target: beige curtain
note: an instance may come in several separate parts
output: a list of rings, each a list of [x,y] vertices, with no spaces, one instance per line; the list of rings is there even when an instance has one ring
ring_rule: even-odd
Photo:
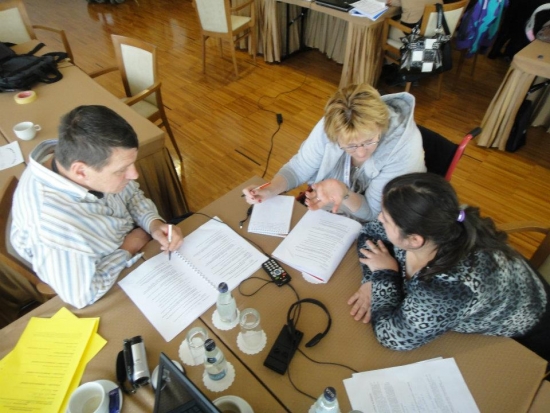
[[[160,215],[166,220],[177,217],[189,212],[188,206],[182,188],[181,183],[174,167],[169,153],[167,149],[163,147],[163,150],[141,159],[136,162],[136,166],[140,175],[138,179],[139,184],[145,195],[151,199],[157,207]]]
[[[359,83],[367,83],[375,85],[379,75],[381,67],[381,39],[383,27],[382,21],[372,25],[366,26],[350,23],[346,45],[346,50],[340,85],[341,88],[348,84]]]

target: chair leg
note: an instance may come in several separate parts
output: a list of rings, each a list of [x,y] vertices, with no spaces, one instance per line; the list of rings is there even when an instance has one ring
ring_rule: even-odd
[[[181,167],[183,168],[183,158],[176,140],[174,136],[164,110],[162,108],[161,113],[162,122],[168,134],[172,144],[179,158]]]
[[[254,27],[250,29],[250,39],[252,52],[253,58],[253,62],[256,63],[256,51],[257,53],[256,46],[256,40],[255,29]]]
[[[202,38],[202,57],[203,69],[203,73],[205,73],[206,69],[206,65],[205,61],[206,57],[206,41],[207,37],[203,35]]]
[[[219,40],[219,45],[220,55],[223,59],[223,43],[221,37]]]
[[[460,55],[457,67],[457,70],[454,81],[455,87],[458,82],[459,78],[461,74],[462,68],[464,63],[466,52],[465,48],[464,50],[460,50]]]
[[[472,64],[471,73],[472,78],[473,78],[476,65],[478,56],[478,54],[477,52],[474,56]]]
[[[438,80],[437,95],[437,99],[439,100],[441,96],[441,92],[443,80],[443,73],[440,73],[438,76]]]
[[[411,87],[412,82],[407,82],[405,86],[405,92],[409,92]]]
[[[235,48],[235,46],[232,42],[231,45],[231,49],[232,57],[234,65],[236,76],[237,80],[239,77],[237,63]]]

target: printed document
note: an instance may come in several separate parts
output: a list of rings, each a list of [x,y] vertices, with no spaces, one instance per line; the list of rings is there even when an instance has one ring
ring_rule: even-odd
[[[31,318],[14,349],[0,361],[0,412],[53,412],[64,411],[68,396],[78,385],[87,362],[106,344],[104,339],[97,335],[99,318],[78,318],[62,309],[51,318]]]
[[[308,211],[271,255],[276,258],[296,269],[305,273],[306,279],[309,276],[318,281],[326,284],[357,237],[361,228],[361,224],[355,220],[323,210]]]
[[[378,19],[388,8],[384,1],[372,0],[361,0],[350,4],[353,8],[348,12],[353,15],[362,17],[366,17],[374,21]]]
[[[250,219],[248,228],[248,232],[276,236],[285,236],[289,233],[295,198],[291,196],[279,195],[268,199],[264,202],[254,205]]]
[[[479,410],[454,359],[437,359],[403,366],[352,374],[352,378],[344,380],[344,385],[353,409],[365,412],[396,413],[479,413]]]
[[[215,303],[218,295],[217,287],[220,282],[226,282],[232,291],[239,283],[257,271],[268,258],[225,224],[212,219],[184,238],[181,248],[172,254],[172,259],[168,260],[168,254],[162,253],[146,261],[118,283],[122,288],[167,342],[171,340]]]

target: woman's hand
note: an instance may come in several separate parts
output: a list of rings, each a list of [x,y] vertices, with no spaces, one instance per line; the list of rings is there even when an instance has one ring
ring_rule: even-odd
[[[337,212],[345,196],[349,194],[349,188],[343,183],[335,179],[327,179],[312,185],[312,191],[306,193],[306,204],[310,210],[318,210],[328,204],[333,204],[332,210],[333,214]]]
[[[398,271],[399,269],[397,262],[390,254],[383,242],[379,239],[376,244],[368,239],[365,244],[365,248],[359,249],[365,258],[359,258],[360,263],[367,265],[371,272],[388,269]]]
[[[255,204],[260,203],[278,194],[277,193],[273,193],[270,187],[271,185],[263,189],[255,190],[257,187],[257,185],[251,185],[251,186],[244,188],[242,192],[244,193],[245,199],[248,204]]]
[[[352,310],[351,308],[350,315],[357,321],[361,321],[364,323],[369,323],[371,318],[371,310],[372,288],[372,282],[367,282],[362,284],[358,291],[347,301],[348,305],[352,305]]]

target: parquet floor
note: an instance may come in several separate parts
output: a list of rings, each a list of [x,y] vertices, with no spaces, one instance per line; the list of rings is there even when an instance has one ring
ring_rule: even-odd
[[[214,42],[208,44],[206,74],[202,74],[201,49],[198,21],[190,0],[128,0],[121,5],[89,4],[84,0],[24,0],[33,23],[64,28],[68,35],[78,66],[88,73],[115,63],[109,34],[119,34],[138,38],[157,45],[164,98],[169,119],[184,157],[183,174],[185,194],[192,209],[198,210],[253,175],[263,175],[269,179],[295,152],[312,127],[322,115],[325,101],[337,88],[342,67],[314,50],[295,55],[279,64],[266,64],[259,55],[255,64],[245,52],[238,52],[240,79],[235,78],[227,44],[222,59]],[[522,220],[537,220],[550,225],[550,136],[540,129],[531,129],[527,146],[515,153],[507,153],[470,144],[452,180],[462,202],[480,206],[483,214],[493,217],[497,223]],[[484,114],[508,67],[508,62],[479,56],[474,76],[470,72],[471,62],[467,61],[460,79],[456,81],[454,72],[447,73],[441,99],[434,99],[435,82],[426,81],[411,89],[417,100],[416,121],[458,142],[467,132],[480,124]],[[511,242],[522,252],[529,255],[538,238],[529,235],[511,237]],[[122,94],[119,80],[115,73],[99,81],[115,94]],[[56,40],[43,32],[39,34],[48,45],[56,46]],[[278,133],[275,113],[282,113],[284,121]],[[401,90],[382,86],[380,91],[387,93]]]

